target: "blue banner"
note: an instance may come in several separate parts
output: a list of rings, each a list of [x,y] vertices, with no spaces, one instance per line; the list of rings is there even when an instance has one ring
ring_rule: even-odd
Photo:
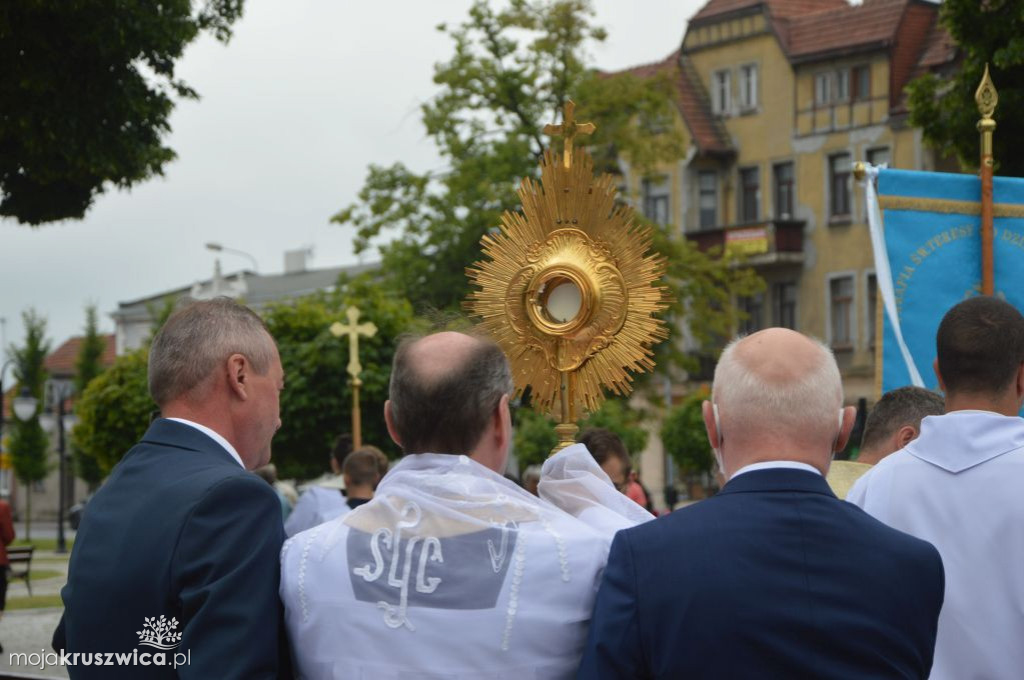
[[[878,262],[880,252],[876,246],[876,261],[880,294],[890,293],[898,321],[898,329],[883,312],[881,362],[876,361],[880,394],[913,383],[911,362],[916,368],[925,387],[939,389],[933,366],[936,354],[935,336],[941,319],[951,306],[981,291],[980,178],[970,175],[881,169],[878,173],[878,197],[888,268]],[[996,295],[1024,311],[1024,178],[996,178],[994,182],[994,270]],[[891,273],[891,289],[881,275],[886,269]],[[907,352],[902,351],[898,338],[901,333]]]

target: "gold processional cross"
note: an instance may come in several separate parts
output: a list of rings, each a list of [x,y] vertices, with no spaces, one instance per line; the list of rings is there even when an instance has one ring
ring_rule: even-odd
[[[361,438],[361,420],[359,396],[359,390],[362,383],[359,376],[363,368],[359,362],[358,345],[359,337],[373,337],[377,331],[377,327],[371,322],[357,323],[361,312],[355,306],[351,306],[345,311],[349,323],[334,322],[329,329],[335,337],[349,336],[349,360],[347,371],[351,377],[352,391],[352,431],[353,447],[358,448],[362,445]]]
[[[564,106],[563,124],[558,125],[548,124],[544,126],[543,133],[550,136],[563,136],[563,164],[565,168],[571,167],[571,163],[574,140],[577,135],[590,135],[597,129],[593,123],[576,123],[574,115],[575,103],[570,99]]]

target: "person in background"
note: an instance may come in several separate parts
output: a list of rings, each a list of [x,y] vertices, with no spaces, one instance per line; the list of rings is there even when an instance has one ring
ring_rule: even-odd
[[[282,516],[282,521],[286,521],[292,509],[292,506],[285,494],[277,487],[277,472],[276,467],[273,463],[269,463],[253,471],[258,476],[268,483],[275,491],[281,504]]]
[[[346,457],[343,466],[343,473],[346,490],[346,504],[350,510],[354,509],[368,502],[373,498],[374,492],[381,479],[380,468],[380,457],[384,455],[377,447],[366,446],[358,448]]]
[[[605,428],[588,428],[581,433],[578,442],[584,445],[604,472],[608,475],[613,485],[621,492],[625,493],[630,479],[631,461],[624,445],[619,437]]]
[[[524,489],[535,496],[539,496],[538,487],[541,477],[541,465],[531,465],[526,468],[522,477],[522,485]]]
[[[839,498],[845,499],[852,485],[875,464],[885,457],[904,447],[918,436],[923,417],[943,414],[944,403],[942,396],[930,390],[912,386],[907,386],[892,390],[883,395],[869,412],[865,425],[859,453],[856,461],[832,461],[827,477],[828,483]]]
[[[344,478],[341,473],[344,461],[351,451],[351,438],[347,435],[341,435],[336,439],[330,458],[331,474],[320,477],[306,485],[284,526],[286,534],[289,537],[347,512],[349,509],[346,503]]]

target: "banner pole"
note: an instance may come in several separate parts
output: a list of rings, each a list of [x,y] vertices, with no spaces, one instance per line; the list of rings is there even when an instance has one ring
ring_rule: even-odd
[[[993,134],[997,123],[991,118],[998,102],[998,95],[989,75],[988,65],[986,63],[984,75],[975,95],[975,99],[982,118],[978,121],[977,126],[981,136],[980,163],[981,197],[982,279],[982,295],[994,295],[994,266],[993,185]]]

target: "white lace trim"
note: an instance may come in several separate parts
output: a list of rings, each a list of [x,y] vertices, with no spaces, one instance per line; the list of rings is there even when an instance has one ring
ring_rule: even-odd
[[[300,559],[298,578],[298,591],[303,623],[308,623],[309,617],[309,605],[305,586],[308,557],[314,540],[320,532],[320,525],[310,531],[303,545],[302,553]]]
[[[508,651],[511,634],[518,608],[518,600],[520,588],[525,567],[525,555],[526,537],[525,533],[520,532],[517,539],[517,546],[514,553],[512,568],[512,582],[510,588],[509,600],[506,615],[506,623],[503,634],[501,646],[502,651]]]

